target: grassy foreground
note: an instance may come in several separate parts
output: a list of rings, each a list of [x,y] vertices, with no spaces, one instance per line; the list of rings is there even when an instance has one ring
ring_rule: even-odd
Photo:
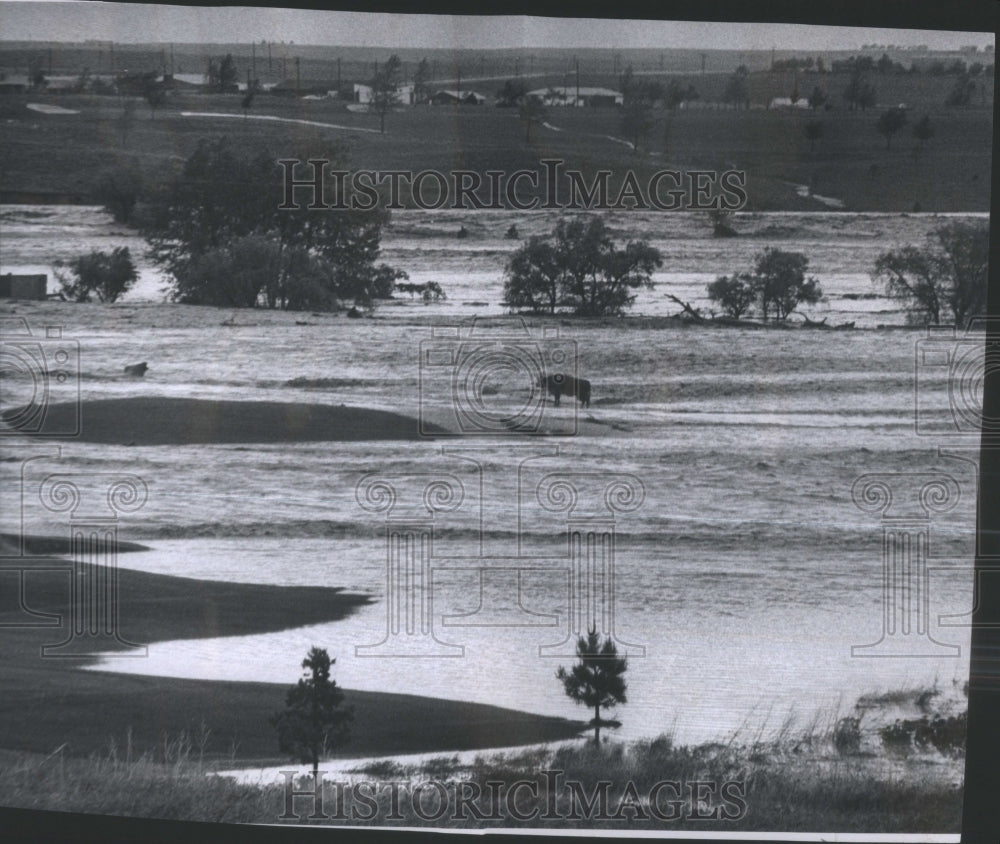
[[[909,752],[886,754],[836,748],[835,730],[762,742],[677,746],[668,738],[596,747],[590,742],[517,754],[482,756],[465,765],[445,756],[411,769],[389,761],[374,763],[350,776],[325,776],[322,817],[309,817],[316,807],[311,799],[294,798],[290,814],[283,782],[258,787],[211,774],[190,737],[179,736],[165,744],[166,757],[157,763],[149,753],[136,757],[131,746],[114,745],[102,755],[85,760],[66,758],[62,752],[46,755],[0,753],[0,794],[11,807],[238,823],[286,822],[398,826],[650,829],[954,833],[960,829],[962,804],[961,770],[957,758]],[[364,802],[351,798],[359,787],[369,796]],[[393,809],[390,784],[396,783],[397,807]],[[295,788],[307,789],[311,783],[300,779]],[[659,816],[652,814],[650,801],[655,799]],[[464,807],[455,795],[467,797]]]

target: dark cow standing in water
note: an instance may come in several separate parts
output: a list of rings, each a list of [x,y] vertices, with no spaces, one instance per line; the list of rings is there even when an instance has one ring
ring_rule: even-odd
[[[588,380],[561,373],[540,377],[539,386],[545,388],[554,398],[554,405],[559,406],[561,395],[576,396],[583,406],[589,407],[591,394],[591,384]]]

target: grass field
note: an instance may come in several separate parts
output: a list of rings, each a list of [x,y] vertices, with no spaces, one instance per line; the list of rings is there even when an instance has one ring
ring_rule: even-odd
[[[979,77],[980,91],[966,108],[946,108],[943,103],[954,77],[876,76],[880,106],[864,112],[847,110],[840,96],[847,77],[830,74],[815,78],[830,94],[835,107],[829,111],[732,110],[715,106],[725,75],[696,77],[710,106],[675,111],[654,110],[652,125],[636,152],[623,142],[620,110],[549,108],[545,126],[532,126],[530,142],[516,110],[490,107],[404,107],[387,116],[385,135],[378,134],[377,115],[350,112],[335,101],[259,96],[250,113],[331,125],[327,127],[286,122],[181,116],[186,111],[241,114],[239,95],[177,95],[154,115],[140,102],[132,125],[123,136],[120,103],[115,97],[35,95],[5,96],[0,103],[0,160],[4,173],[3,193],[69,194],[89,198],[101,170],[127,165],[140,171],[151,184],[161,180],[189,155],[201,138],[228,135],[244,148],[264,148],[278,158],[346,146],[349,169],[406,170],[541,170],[540,159],[557,158],[589,175],[602,168],[612,170],[613,193],[628,169],[634,170],[643,186],[657,169],[744,170],[752,210],[825,210],[820,200],[797,194],[796,185],[811,185],[812,193],[841,200],[846,210],[877,211],[981,211],[989,209],[992,132],[992,79]],[[752,76],[751,97],[756,104],[790,92],[790,76],[766,73]],[[886,106],[907,103],[911,117],[888,148],[875,123]],[[918,155],[910,127],[926,113],[936,132]],[[823,134],[811,152],[803,125],[812,118],[823,122]],[[27,109],[27,102],[52,104],[79,111],[75,114],[44,114]],[[806,76],[799,83],[805,97],[814,81]]]
[[[213,769],[200,755],[197,735],[175,734],[164,738],[160,753],[139,752],[126,738],[83,760],[58,751],[46,755],[0,751],[0,793],[10,807],[237,823],[277,823],[282,815],[299,823],[363,825],[363,820],[380,825],[458,827],[600,828],[607,830],[779,830],[784,832],[955,833],[960,829],[962,805],[961,758],[949,760],[918,754],[889,757],[878,753],[837,750],[829,730],[789,736],[767,743],[749,741],[691,747],[675,745],[668,736],[627,744],[611,743],[596,749],[592,742],[500,754],[482,754],[467,765],[450,756],[435,757],[413,768],[382,759],[346,775],[327,772],[324,778],[324,817],[309,818],[315,807],[310,799],[293,799],[289,816],[282,780],[252,784],[210,775]],[[359,781],[372,801],[367,807],[353,796]],[[606,797],[585,808],[587,799],[603,790]],[[391,806],[389,784],[395,784],[398,806]],[[311,778],[300,778],[296,788],[308,791]],[[695,784],[702,783],[701,800],[694,799]],[[653,798],[660,816],[649,810]],[[658,785],[672,781],[675,791]],[[630,784],[636,797],[625,798]]]

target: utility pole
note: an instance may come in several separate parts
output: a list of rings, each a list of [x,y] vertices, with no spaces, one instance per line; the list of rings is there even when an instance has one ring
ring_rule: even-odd
[[[173,76],[175,72],[174,53],[174,46],[171,42],[170,49],[170,60],[171,76]]]
[[[296,80],[296,97],[300,96],[300,86],[301,82],[300,71],[300,57],[296,56],[294,59],[295,66]]]
[[[576,105],[579,106],[580,104],[580,74],[579,61],[578,57],[574,56],[576,75]]]
[[[255,42],[252,42],[251,47],[252,47],[251,64],[251,75],[253,79],[257,79],[256,69],[255,46]]]
[[[701,74],[704,75],[706,71],[706,53],[702,52],[701,55]]]
[[[338,97],[341,90],[342,85],[341,64],[341,57],[338,56],[337,61],[337,85]]]

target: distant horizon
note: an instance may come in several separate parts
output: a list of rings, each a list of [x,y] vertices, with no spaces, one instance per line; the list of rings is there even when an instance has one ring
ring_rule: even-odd
[[[674,49],[748,51],[860,51],[866,44],[881,44],[904,48],[925,45],[931,51],[954,51],[973,45],[980,51],[995,41],[991,32],[789,24],[540,17],[523,15],[458,15],[324,11],[270,7],[204,7],[52,0],[0,0],[3,29],[0,42],[84,43],[88,41],[141,45],[166,43],[200,45],[284,42],[300,47],[353,47],[377,49],[470,49],[487,50],[532,49]]]

